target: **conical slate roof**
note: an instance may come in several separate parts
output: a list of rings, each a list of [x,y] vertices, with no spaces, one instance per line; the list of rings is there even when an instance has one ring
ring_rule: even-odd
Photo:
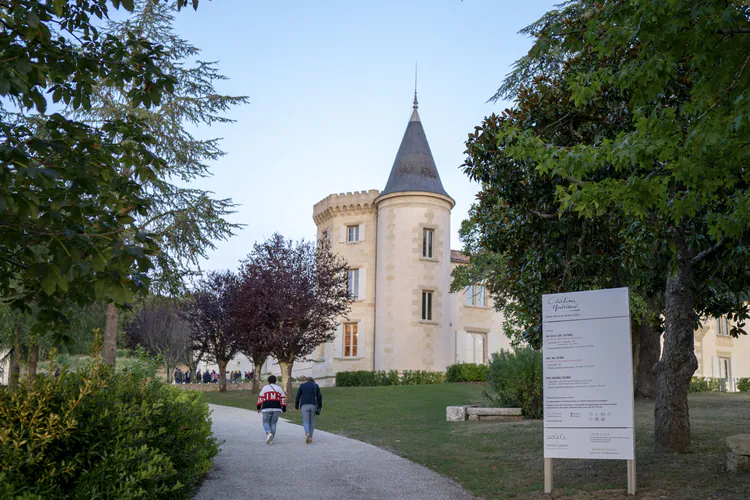
[[[396,192],[415,191],[428,192],[448,196],[442,185],[425,133],[418,114],[416,97],[415,95],[414,109],[404,135],[393,165],[389,178],[381,196]]]

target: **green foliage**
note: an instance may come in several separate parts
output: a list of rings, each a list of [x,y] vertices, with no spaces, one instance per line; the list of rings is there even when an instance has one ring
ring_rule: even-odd
[[[209,411],[199,394],[175,389],[143,374],[154,372],[149,365],[115,374],[97,360],[85,370],[69,372],[63,368],[58,377],[38,376],[31,388],[20,387],[13,392],[0,387],[0,492],[12,492],[22,498],[105,498],[129,499],[190,498],[193,488],[212,466],[212,459],[218,452],[218,445],[211,432]]]
[[[170,56],[169,49],[133,28],[116,36],[102,29],[102,19],[116,18],[112,8],[133,11],[133,0],[103,0],[55,1],[20,0],[0,3],[0,18],[3,26],[0,61],[0,144],[0,246],[3,256],[0,266],[0,293],[16,309],[28,312],[33,305],[40,331],[63,320],[70,305],[87,305],[99,300],[123,305],[150,285],[149,271],[172,240],[165,240],[163,228],[147,225],[159,203],[152,194],[159,190],[158,181],[173,173],[169,156],[159,149],[158,139],[147,119],[151,110],[160,105],[162,100],[195,82],[181,82],[166,62]],[[121,92],[131,111],[91,121],[78,119],[95,108],[96,94],[103,84],[114,94]],[[209,78],[199,84],[196,94],[212,96]],[[204,214],[215,207],[197,195],[192,206],[201,206]],[[188,0],[158,0],[153,3],[185,6]],[[202,221],[183,222],[184,232],[193,231]],[[54,103],[61,112],[48,113],[48,105]],[[218,223],[217,232],[226,229]],[[172,129],[173,121],[163,125]]]
[[[76,111],[75,116],[85,122],[97,123],[103,120],[120,119],[136,113],[141,118],[144,129],[154,140],[148,151],[165,160],[169,170],[158,173],[149,190],[150,209],[146,216],[136,217],[140,230],[153,234],[161,249],[153,258],[154,269],[150,272],[152,287],[160,291],[178,291],[184,289],[185,279],[199,272],[199,263],[215,245],[215,241],[228,239],[241,225],[226,221],[235,206],[231,199],[216,199],[210,191],[199,188],[200,180],[210,176],[209,164],[218,160],[225,154],[220,148],[220,139],[198,139],[191,134],[195,126],[234,122],[224,115],[234,106],[247,103],[247,98],[219,94],[214,88],[215,83],[227,78],[218,71],[217,63],[201,60],[199,49],[180,37],[174,28],[175,12],[170,2],[154,2],[150,0],[134,0],[131,16],[118,20],[109,20],[103,32],[117,39],[132,36],[145,39],[164,48],[164,56],[153,63],[160,71],[173,76],[176,81],[173,91],[160,93],[159,100],[146,110],[134,109],[129,96],[139,83],[134,81],[122,86],[112,86],[107,79],[101,79],[92,94],[90,108]]]
[[[442,383],[444,376],[442,372],[435,372],[420,370],[404,370],[400,377],[397,370],[384,371],[380,370],[378,371],[360,371],[338,372],[336,375],[336,387],[345,387],[378,386],[431,384]]]
[[[750,392],[750,378],[739,378],[736,383],[736,387],[739,392]]]
[[[705,392],[710,391],[709,385],[708,378],[698,377],[692,377],[689,385],[689,389],[688,389],[690,393],[694,393]]]
[[[444,379],[444,375],[442,372],[422,370],[403,370],[401,376],[401,385],[410,385],[433,384],[443,383]]]
[[[458,363],[450,366],[447,369],[445,377],[445,381],[450,383],[465,382],[486,382],[489,372],[489,367],[483,364],[465,363]]]
[[[690,380],[688,391],[692,393],[699,392],[727,392],[727,379],[707,377],[692,377],[691,382]]]
[[[400,385],[400,379],[397,370],[385,371],[358,371],[338,372],[336,375],[336,387],[342,387],[378,386]]]
[[[491,389],[484,394],[495,407],[512,407],[521,408],[525,418],[541,418],[543,413],[543,378],[542,353],[528,346],[523,346],[511,351],[501,349],[499,353],[493,353],[490,361],[488,379]]]

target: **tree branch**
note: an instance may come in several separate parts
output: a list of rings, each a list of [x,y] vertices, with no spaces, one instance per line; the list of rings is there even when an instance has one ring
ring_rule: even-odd
[[[552,219],[556,219],[560,217],[556,214],[552,214],[539,212],[535,210],[532,210],[531,213],[543,219],[551,220]]]
[[[731,92],[738,83],[744,71],[750,62],[750,53],[748,55],[733,81],[730,85],[723,93],[727,93]],[[696,120],[697,121],[701,120],[704,117],[718,105],[721,101],[721,99],[717,99],[717,101],[707,110],[699,116]]]
[[[691,265],[696,265],[696,264],[710,256],[716,252],[728,241],[728,237],[722,237],[721,240],[712,247],[701,252],[691,259],[690,262]]]

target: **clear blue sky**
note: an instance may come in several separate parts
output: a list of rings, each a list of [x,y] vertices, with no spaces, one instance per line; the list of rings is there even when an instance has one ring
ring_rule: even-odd
[[[460,172],[467,135],[484,117],[507,107],[507,103],[487,103],[513,65],[530,47],[530,40],[517,32],[555,6],[551,0],[377,0],[259,2],[244,0],[201,0],[198,11],[187,10],[177,14],[177,32],[202,50],[202,59],[219,61],[219,68],[230,80],[218,84],[220,92],[248,96],[251,104],[235,109],[228,115],[237,122],[200,131],[198,135],[223,137],[222,147],[228,154],[212,167],[214,176],[200,185],[240,204],[233,220],[247,225],[240,233],[211,252],[205,269],[234,269],[255,243],[277,232],[294,239],[315,237],[312,206],[331,193],[384,188],[412,109],[415,61],[419,62],[419,97],[421,118],[445,189],[457,201],[451,219],[452,249],[462,248],[456,233],[479,188]]]

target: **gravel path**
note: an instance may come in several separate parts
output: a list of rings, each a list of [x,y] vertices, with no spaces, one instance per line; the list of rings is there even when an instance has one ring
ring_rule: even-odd
[[[474,498],[457,484],[424,467],[365,443],[317,430],[312,444],[305,444],[303,427],[280,419],[274,444],[266,445],[260,417],[253,411],[210,404],[212,410],[213,430],[218,439],[226,441],[214,461],[214,467],[193,500],[223,500],[288,498],[342,500],[466,500]]]

